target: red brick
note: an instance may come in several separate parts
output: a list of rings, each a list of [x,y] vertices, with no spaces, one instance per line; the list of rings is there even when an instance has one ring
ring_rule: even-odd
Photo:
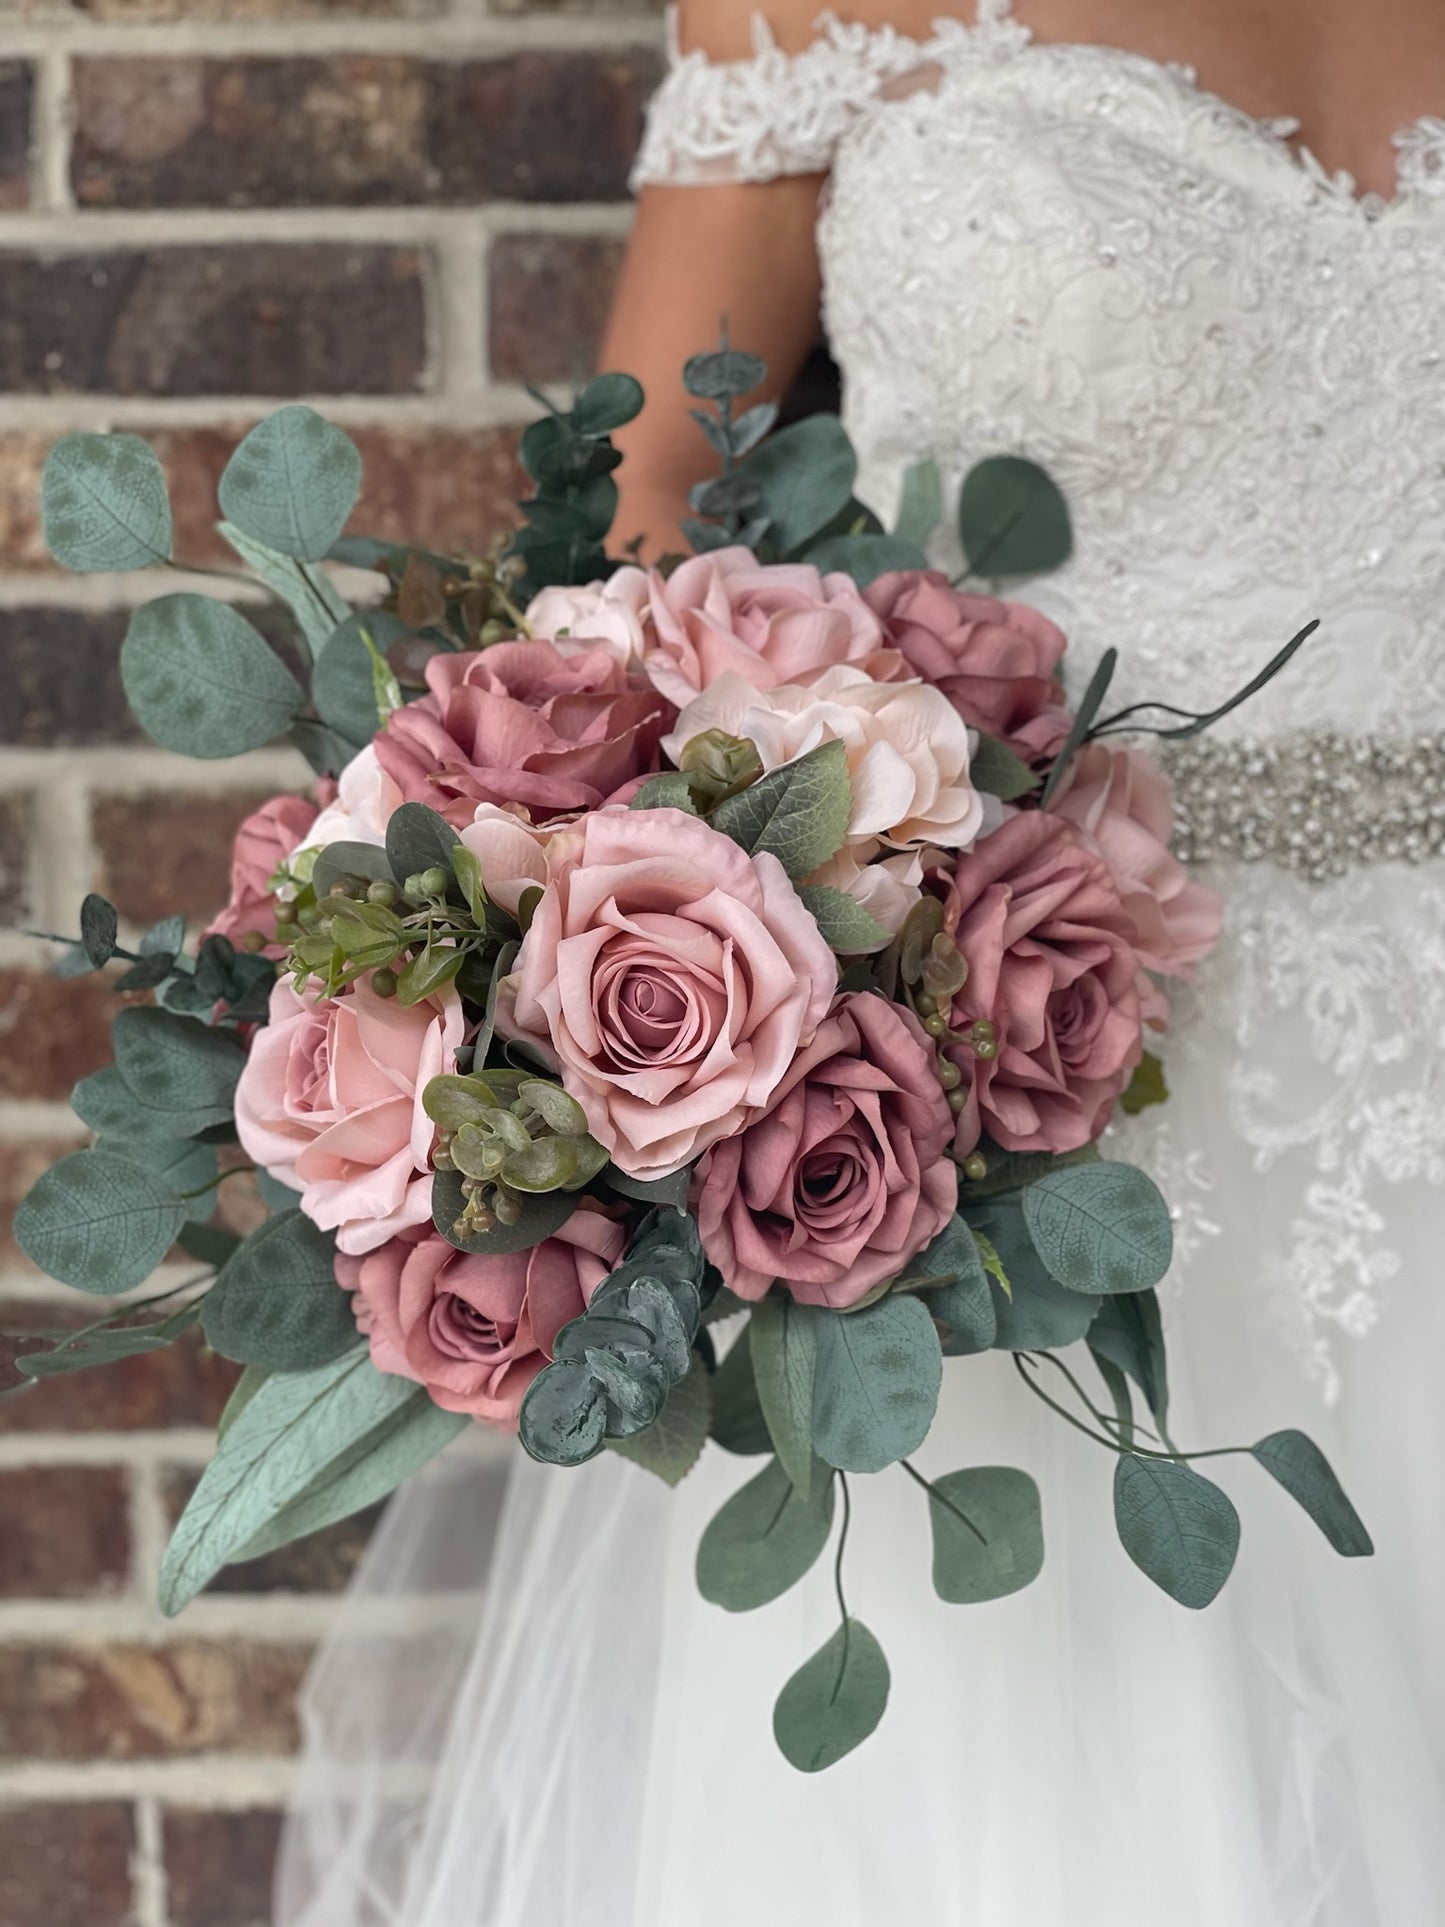
[[[29,201],[29,160],[30,156],[32,76],[29,66],[16,62],[0,62],[0,209],[23,208]]]
[[[142,735],[126,707],[119,674],[118,651],[129,619],[124,611],[80,612],[44,605],[0,608],[0,678],[6,694],[0,705],[0,744],[46,748],[134,741]],[[5,532],[4,505],[0,502],[0,545]]]
[[[27,393],[107,393],[135,395],[406,393],[424,386],[426,374],[425,258],[414,249],[362,246],[256,244],[219,248],[181,247],[40,256],[17,252],[0,253],[0,390]]]
[[[216,1813],[169,1807],[162,1818],[170,1927],[262,1927],[271,1917],[271,1879],[280,1836],[281,1814],[264,1808]]]
[[[0,794],[0,927],[14,927],[25,922],[28,906],[28,850],[32,815],[32,799],[27,793]]]
[[[130,1554],[126,1474],[117,1468],[75,1467],[27,1467],[0,1473],[0,1598],[70,1599],[118,1592],[127,1580]]]
[[[308,1652],[300,1646],[181,1639],[155,1648],[136,1644],[0,1646],[0,1759],[35,1763],[94,1759],[141,1760],[215,1753],[288,1754],[296,1745],[294,1700],[307,1664]]]
[[[146,925],[168,915],[184,915],[193,926],[204,921],[227,901],[231,843],[241,820],[273,794],[267,790],[220,795],[184,792],[150,792],[133,795],[97,794],[92,807],[92,832],[100,861],[94,887],[110,898],[124,919]]]
[[[579,379],[594,371],[596,353],[621,261],[621,242],[575,236],[513,235],[501,237],[493,247],[489,272],[489,344],[492,373],[500,379],[532,382]]]
[[[0,1920],[8,1927],[131,1927],[135,1917],[132,1911],[131,1858],[135,1846],[132,1810],[125,1802],[30,1803],[0,1807]]]
[[[84,1433],[165,1429],[182,1426],[208,1428],[215,1426],[239,1374],[239,1368],[204,1350],[191,1334],[170,1347],[102,1367],[54,1376],[12,1396],[0,1396],[0,1433]],[[93,1321],[99,1311],[76,1294],[74,1304],[29,1300],[0,1304],[0,1394],[25,1383],[12,1364],[18,1354],[45,1346],[23,1334],[74,1329]]]
[[[0,970],[0,1098],[67,1100],[76,1081],[111,1060],[110,1025],[120,1000],[98,975],[62,980],[42,971]]]
[[[82,206],[283,206],[461,204],[500,198],[551,202],[621,200],[641,130],[642,108],[659,72],[650,50],[582,53],[532,53],[472,63],[432,63],[402,56],[349,56],[330,59],[80,59],[76,64],[72,186]]]
[[[213,1593],[268,1593],[273,1592],[338,1593],[348,1585],[382,1509],[378,1506],[305,1539],[281,1548],[265,1557],[225,1568],[207,1588]],[[170,1468],[164,1476],[163,1497],[170,1524],[174,1525],[194,1489],[198,1475],[180,1468]]]

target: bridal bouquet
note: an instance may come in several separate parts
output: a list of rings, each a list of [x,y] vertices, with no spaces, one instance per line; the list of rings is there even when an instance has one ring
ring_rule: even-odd
[[[163,1565],[162,1604],[175,1612],[219,1570],[377,1501],[475,1420],[515,1430],[533,1457],[570,1468],[609,1448],[676,1483],[712,1440],[767,1460],[706,1529],[697,1560],[703,1594],[730,1611],[762,1606],[800,1579],[828,1544],[852,1474],[911,1474],[932,1519],[936,1592],[962,1605],[1027,1586],[1045,1556],[1039,1491],[1022,1470],[967,1466],[928,1481],[909,1462],[930,1431],[946,1360],[1009,1351],[1023,1381],[1114,1455],[1117,1526],[1130,1557],[1185,1606],[1206,1606],[1231,1570],[1240,1530],[1233,1504],[1171,1441],[1158,1286],[1171,1261],[1171,1214],[1149,1176],[1098,1151],[1112,1115],[1162,1100],[1163,980],[1188,976],[1217,933],[1218,901],[1170,855],[1171,797],[1159,764],[1121,732],[1191,736],[1215,715],[1105,713],[1112,654],[1071,706],[1060,679],[1066,640],[1043,616],[929,571],[922,549],[943,510],[934,469],[911,470],[893,531],[853,498],[853,451],[831,416],[775,431],[772,407],[737,408],[764,370],[726,347],[685,370],[721,472],[695,493],[691,556],[650,568],[608,559],[616,430],[642,405],[636,382],[605,375],[527,430],[520,454],[537,488],[508,544],[478,561],[342,538],[360,480],[349,439],[304,407],[283,408],[240,443],[220,483],[221,530],[271,604],[180,592],[139,606],[120,655],[128,701],[163,747],[216,758],[287,736],[318,771],[317,797],[279,796],[241,827],[227,908],[191,948],[178,918],[122,942],[114,908],[92,895],[58,966],[69,973],[120,964],[113,1066],[81,1081],[72,1102],[96,1140],[45,1173],[20,1209],[16,1236],[38,1265],[83,1292],[129,1295],[178,1246],[206,1269],[20,1360],[32,1381],[167,1344],[189,1328],[245,1370]],[[70,568],[106,571],[171,562],[171,516],[160,466],[144,442],[74,435],[51,454],[43,504],[51,550]],[[849,1752],[883,1715],[889,1672],[873,1635],[844,1608],[838,1633],[782,1688],[774,1727],[787,1759],[811,1772]],[[956,524],[973,577],[1017,579],[1068,555],[1068,510],[1038,468],[998,457],[966,478]],[[1348,1556],[1371,1546],[1318,1448],[1288,1431],[1246,1448]],[[270,1216],[244,1239],[207,1222],[218,1184],[252,1170]],[[367,605],[353,610],[324,561],[366,569]],[[1081,1342],[1099,1377],[1094,1394],[1061,1354]]]

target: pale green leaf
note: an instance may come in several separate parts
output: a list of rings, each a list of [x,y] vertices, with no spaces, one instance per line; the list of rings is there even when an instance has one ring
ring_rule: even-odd
[[[1196,1610],[1212,1602],[1232,1570],[1240,1538],[1239,1516],[1225,1492],[1180,1462],[1123,1454],[1116,1467],[1114,1494],[1116,1524],[1124,1549],[1143,1572],[1180,1604]]]
[[[1369,1556],[1375,1551],[1371,1537],[1321,1449],[1304,1433],[1291,1429],[1273,1433],[1252,1447],[1253,1456],[1287,1493],[1291,1495],[1317,1525],[1336,1552],[1345,1557]]]
[[[355,1344],[356,1329],[349,1298],[335,1279],[335,1238],[317,1227],[297,1209],[276,1213],[242,1243],[225,1265],[204,1302],[203,1329],[208,1343],[225,1358],[284,1371],[302,1370],[327,1363]]]
[[[121,671],[127,699],[138,722],[161,747],[202,759],[226,758],[263,745],[286,732],[299,713],[305,697],[298,683],[248,621],[231,606],[189,593],[149,601],[135,612],[121,650]]]
[[[938,1336],[925,1305],[916,1297],[894,1295],[854,1315],[820,1314],[817,1320],[813,1432],[814,1448],[827,1463],[846,1471],[876,1472],[915,1451],[927,1434],[935,1412],[941,1381],[942,1359]]]
[[[933,1541],[933,1581],[938,1596],[949,1603],[972,1604],[999,1598],[1027,1587],[1038,1575],[1045,1558],[1039,1489],[1028,1473],[1009,1467],[988,1466],[956,1471],[930,1483],[929,1502]]]
[[[676,1486],[698,1460],[707,1439],[712,1410],[712,1377],[699,1360],[671,1389],[661,1412],[652,1425],[626,1438],[608,1439],[609,1448],[654,1473],[670,1486]]]
[[[305,562],[322,560],[339,537],[358,496],[361,479],[361,458],[349,437],[307,406],[292,403],[263,420],[240,442],[222,475],[218,493],[224,515],[248,536],[289,557]]]
[[[813,1446],[813,1411],[816,1353],[816,1326],[820,1314],[783,1293],[772,1293],[754,1305],[749,1326],[749,1347],[758,1398],[777,1457],[803,1499],[811,1496],[817,1458]]]
[[[51,449],[45,465],[41,498],[43,532],[51,554],[62,567],[78,573],[120,572],[166,563],[172,546],[172,521],[165,478],[158,458],[146,442],[133,435],[79,433],[66,436]]]
[[[705,1600],[734,1612],[751,1610],[771,1602],[792,1587],[817,1560],[830,1534],[833,1512],[833,1480],[824,1479],[810,1500],[804,1500],[779,1462],[772,1458],[765,1468],[729,1499],[706,1527],[697,1551],[697,1583]]]
[[[165,1257],[186,1214],[163,1181],[136,1163],[94,1149],[68,1155],[44,1172],[15,1211],[14,1238],[30,1259],[51,1276],[82,1291],[107,1295],[126,1291],[142,1283]]]
[[[301,629],[309,656],[315,661],[336,629],[350,618],[351,610],[319,565],[299,562],[250,537],[232,522],[222,520],[217,529],[237,555],[291,611]]]
[[[1135,1292],[1155,1287],[1168,1271],[1173,1249],[1172,1224],[1167,1207],[1156,1185],[1144,1172],[1124,1163],[1103,1160],[1057,1171],[1028,1186],[1022,1194],[1023,1213],[1032,1243],[1050,1274],[1070,1290],[1097,1295]]]
[[[830,948],[842,956],[867,954],[886,948],[892,939],[891,934],[859,903],[842,891],[830,886],[800,885],[798,893]]]
[[[778,1746],[792,1766],[808,1773],[824,1770],[846,1756],[875,1731],[886,1709],[891,1682],[886,1659],[875,1637],[860,1620],[850,1617],[818,1652],[786,1684],[774,1708],[774,1733]]]
[[[901,541],[925,548],[943,516],[944,506],[941,478],[936,461],[930,458],[908,465],[902,477],[900,500],[893,533]]]

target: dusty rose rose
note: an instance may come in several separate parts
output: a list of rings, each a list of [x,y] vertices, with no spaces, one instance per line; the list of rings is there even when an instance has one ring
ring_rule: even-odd
[[[377,1369],[416,1380],[442,1408],[513,1430],[526,1387],[548,1361],[559,1329],[584,1311],[596,1288],[622,1258],[625,1230],[596,1207],[584,1204],[550,1237],[528,1250],[501,1256],[465,1255],[430,1229],[403,1233],[363,1256],[337,1254],[337,1281],[353,1295],[358,1327],[368,1339]]]
[[[944,1155],[955,1124],[937,1077],[930,1043],[912,1014],[870,992],[841,996],[809,1047],[799,1055],[767,1113],[741,1134],[712,1147],[699,1169],[698,1218],[705,1250],[729,1286],[744,1299],[760,1299],[778,1279],[797,1300],[844,1308],[902,1270],[941,1230],[957,1206],[957,1167]]]
[[[958,1120],[956,1151],[966,1155],[984,1133],[1007,1150],[1065,1152],[1096,1140],[1141,1054],[1140,964],[1133,925],[1105,865],[1070,825],[1047,813],[1032,810],[1012,817],[956,864],[945,902],[945,925],[969,965],[969,978],[954,1000],[949,1022],[955,1034],[984,1019],[996,1030],[997,1056],[984,1058],[961,1039],[948,1052],[964,1074],[966,1105]]]
[[[572,655],[597,646],[606,647],[623,668],[641,668],[645,644],[645,623],[649,596],[647,573],[636,567],[624,567],[607,580],[580,587],[549,587],[534,598],[525,613],[529,631],[536,637],[550,640],[561,654]]]
[[[425,671],[430,694],[394,712],[373,742],[377,763],[405,799],[430,804],[458,829],[470,822],[479,803],[521,804],[539,817],[598,807],[629,781],[657,769],[657,742],[672,720],[672,708],[642,676],[629,674],[605,646],[567,656],[546,640],[498,644],[484,651],[432,656]]]
[[[898,654],[887,645],[880,625],[850,577],[841,573],[824,574],[805,564],[764,565],[745,547],[732,547],[690,558],[666,578],[656,571],[620,570],[608,586],[613,595],[635,597],[638,577],[646,582],[647,604],[643,661],[655,686],[680,707],[727,672],[736,673],[761,690],[785,683],[806,683],[827,668],[844,662],[856,665],[876,680],[890,680],[908,674]]]
[[[836,961],[775,857],[746,855],[731,839],[678,810],[606,810],[583,818],[547,845],[548,885],[499,1001],[498,1026],[551,1052],[566,1088],[587,1114],[590,1129],[624,1170],[645,1178],[674,1170],[763,1110],[827,1011],[837,984]]]
[[[435,1129],[422,1108],[422,1093],[430,1078],[452,1071],[465,1028],[461,1003],[451,989],[409,1008],[375,995],[364,977],[330,1000],[314,989],[299,995],[286,977],[272,989],[269,1024],[257,1033],[237,1088],[234,1112],[241,1144],[252,1160],[301,1193],[301,1209],[324,1229],[335,1229],[340,1250],[355,1253],[370,1251],[401,1230],[429,1220],[431,1180],[428,1165]]]
[[[251,931],[271,937],[275,919],[275,899],[269,881],[298,845],[304,842],[318,815],[316,805],[301,796],[283,795],[273,798],[242,821],[233,844],[228,905],[213,919],[206,933],[224,936],[236,945]],[[268,943],[266,954],[277,958],[283,953],[281,947]]]
[[[1061,704],[1062,694],[1056,672],[1066,646],[1065,636],[1048,619],[1026,605],[957,592],[940,572],[893,572],[877,578],[865,591],[865,599],[882,622],[887,639],[902,653],[912,672],[941,689],[972,727],[1008,741],[1044,709]]]
[[[1145,967],[1164,975],[1187,978],[1217,942],[1222,920],[1222,898],[1193,878],[1169,849],[1176,824],[1168,782],[1156,762],[1143,750],[1097,742],[1083,747],[1071,760],[1050,803],[1051,812],[1073,823],[1105,862],[1136,929],[1136,948]]]
[[[970,753],[967,727],[944,696],[924,682],[877,683],[857,668],[839,666],[826,670],[808,685],[780,685],[762,691],[730,673],[685,707],[663,747],[675,763],[689,739],[713,727],[755,742],[765,771],[794,760],[824,741],[837,740],[844,748],[853,791],[846,848],[862,863],[883,845],[899,850],[933,845],[951,849],[968,847],[985,824],[985,804],[969,778]]]

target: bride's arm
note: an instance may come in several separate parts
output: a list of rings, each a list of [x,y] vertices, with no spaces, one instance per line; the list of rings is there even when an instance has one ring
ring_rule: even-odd
[[[618,291],[598,366],[634,373],[649,397],[642,417],[617,438],[625,456],[618,477],[621,499],[613,549],[641,534],[648,554],[686,546],[677,530],[691,484],[715,471],[715,457],[687,411],[692,404],[680,384],[685,359],[715,347],[724,317],[733,346],[759,354],[768,364],[768,385],[752,400],[786,391],[815,341],[818,326],[819,274],[814,233],[823,174],[789,173],[765,183],[643,187]],[[752,48],[752,16],[757,0],[693,0],[680,11],[679,38],[684,52],[699,51],[714,63],[746,59]],[[767,22],[783,52],[795,53],[810,42],[818,0],[775,0],[767,9]]]

